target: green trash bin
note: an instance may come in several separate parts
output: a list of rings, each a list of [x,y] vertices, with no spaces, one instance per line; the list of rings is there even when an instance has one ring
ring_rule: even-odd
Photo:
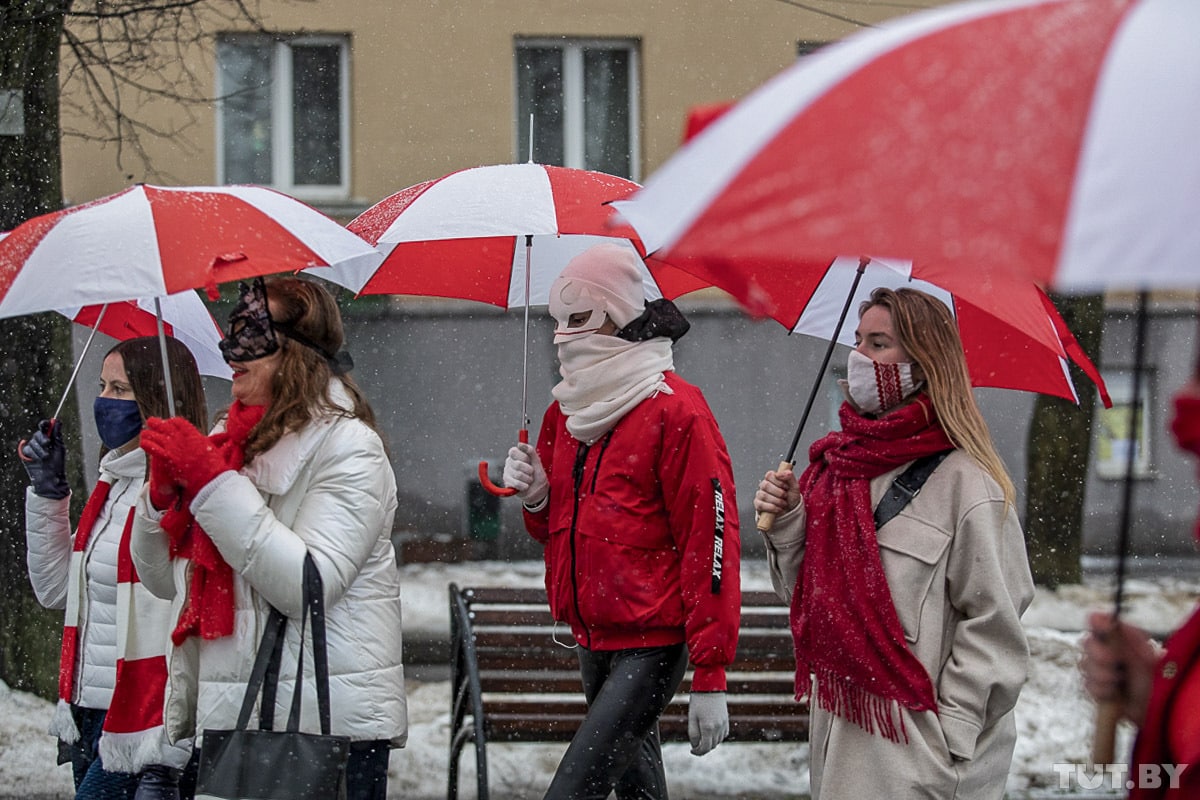
[[[467,503],[467,535],[471,540],[492,542],[498,539],[501,527],[500,518],[500,498],[488,492],[476,477],[468,480],[466,489]]]

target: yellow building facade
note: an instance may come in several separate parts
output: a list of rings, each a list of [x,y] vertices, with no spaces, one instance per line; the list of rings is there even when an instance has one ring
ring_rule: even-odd
[[[165,46],[162,67],[149,79],[192,99],[187,101],[124,90],[124,112],[167,136],[140,134],[141,149],[64,136],[64,191],[68,204],[87,201],[137,182],[182,185],[261,183],[274,186],[344,220],[398,189],[465,167],[528,160],[531,123],[534,160],[609,171],[642,181],[679,146],[689,107],[740,98],[808,50],[894,16],[937,3],[793,2],[786,0],[478,0],[474,2],[314,2],[306,0],[264,0],[257,7],[265,33],[215,17],[203,23],[203,36],[177,53]],[[97,120],[73,112],[66,103],[63,130],[94,135]],[[81,83],[65,78],[64,93],[78,99]]]

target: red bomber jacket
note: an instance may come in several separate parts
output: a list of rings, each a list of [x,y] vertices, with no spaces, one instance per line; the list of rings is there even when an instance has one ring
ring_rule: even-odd
[[[536,448],[551,484],[548,503],[536,512],[524,511],[527,529],[544,547],[547,589],[553,618],[569,624],[577,643],[596,651],[687,644],[694,671],[692,691],[725,691],[725,668],[735,656],[740,616],[740,540],[731,461],[715,419],[700,390],[669,371],[664,376],[673,393],[658,392],[642,401],[622,418],[610,432],[589,446],[568,434],[565,416],[554,402],[545,413]]]

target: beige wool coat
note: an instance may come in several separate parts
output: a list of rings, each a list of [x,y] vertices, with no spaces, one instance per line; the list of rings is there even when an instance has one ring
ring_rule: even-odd
[[[905,744],[867,733],[856,725],[812,704],[809,757],[813,800],[864,800],[876,798],[998,800],[1003,796],[1016,738],[1013,709],[1027,673],[1030,652],[1020,619],[1035,592],[1020,523],[998,484],[966,453],[956,450],[940,465],[910,504],[877,532],[882,565],[909,648],[932,677],[938,708],[937,713],[901,710],[910,740]],[[764,534],[773,584],[780,597],[790,603],[806,548],[804,503],[777,518],[773,530]],[[872,503],[876,504],[906,464],[871,481]]]

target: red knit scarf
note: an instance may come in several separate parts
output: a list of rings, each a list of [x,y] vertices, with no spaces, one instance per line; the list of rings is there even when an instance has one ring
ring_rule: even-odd
[[[74,701],[74,685],[78,652],[79,601],[68,601],[60,655],[59,690],[59,698],[69,703]],[[111,488],[111,483],[100,479],[86,502],[77,527],[72,549],[71,568],[77,574],[82,567],[80,563],[97,520],[107,501]]]
[[[807,514],[805,555],[791,609],[791,625],[795,643],[798,700],[811,693],[810,672],[817,678],[817,700],[823,709],[893,741],[909,740],[897,704],[914,711],[937,709],[930,675],[908,648],[882,567],[870,493],[870,480],[915,459],[954,447],[936,418],[930,398],[922,393],[914,402],[876,419],[861,416],[845,403],[839,411],[842,430],[833,432],[811,445],[810,464],[799,480]]]
[[[215,639],[231,634],[234,628],[234,603],[232,570],[209,537],[200,527],[187,507],[172,508],[166,512],[160,524],[169,536],[171,558],[189,558],[192,563],[192,577],[188,597],[171,640],[178,646],[191,635],[199,635],[204,639]],[[244,447],[251,431],[264,415],[266,406],[247,406],[236,400],[229,409],[225,431],[212,434],[209,438],[223,458],[228,469],[238,471],[244,465]]]

